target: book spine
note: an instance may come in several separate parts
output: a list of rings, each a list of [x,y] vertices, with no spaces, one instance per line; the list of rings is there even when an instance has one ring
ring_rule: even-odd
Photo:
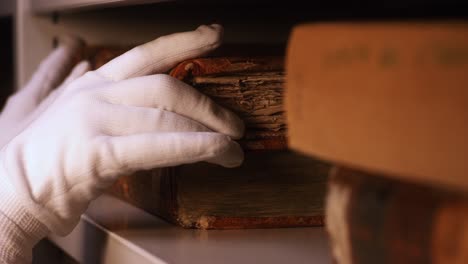
[[[330,178],[326,204],[326,226],[330,237],[333,255],[337,263],[468,263],[468,199],[465,194],[456,193],[431,187],[387,179],[383,177],[341,167],[335,167]]]

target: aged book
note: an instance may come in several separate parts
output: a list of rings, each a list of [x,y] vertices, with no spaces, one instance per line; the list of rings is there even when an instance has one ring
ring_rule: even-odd
[[[110,190],[112,194],[153,214],[158,215],[180,226],[190,228],[213,229],[260,228],[279,227],[316,226],[323,225],[324,201],[329,165],[301,156],[297,156],[287,151],[273,151],[271,152],[247,152],[244,164],[240,168],[227,169],[220,166],[203,163],[192,164],[141,172],[121,178]]]
[[[431,263],[435,264],[450,263],[468,263],[468,197],[466,193],[401,181],[378,175],[336,166],[332,171],[330,178],[326,210],[327,219],[326,226],[330,239],[332,251],[336,263],[358,264],[377,263],[409,263],[416,264]]]
[[[284,65],[283,56],[267,57],[261,57],[225,57],[193,59],[181,63],[170,71],[170,75],[188,83],[217,102],[238,114],[244,121],[246,125],[246,133],[240,144],[247,150],[286,149],[286,128],[283,107]]]
[[[468,190],[468,163],[466,159],[468,155],[468,88],[468,23],[452,22],[381,22],[377,23],[322,23],[300,25],[293,30],[288,45],[285,101],[288,124],[288,136],[292,148],[321,158],[388,174],[392,177]]]
[[[239,168],[229,169],[206,163],[199,163],[140,172],[123,177],[109,189],[110,193],[151,213],[162,217],[180,226],[190,228],[216,229],[316,226],[323,225],[324,199],[329,165],[320,161],[298,155],[287,150],[286,127],[283,108],[284,78],[284,55],[243,56],[217,56],[187,60],[174,67],[168,74],[185,82],[207,95],[219,104],[235,112],[246,122],[246,134],[239,142],[246,153],[245,163]],[[88,56],[97,68],[126,49],[94,49],[88,50]]]

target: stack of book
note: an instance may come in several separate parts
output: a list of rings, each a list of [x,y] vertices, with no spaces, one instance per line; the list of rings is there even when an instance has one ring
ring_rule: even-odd
[[[333,255],[337,263],[468,263],[468,257],[468,70],[468,24],[453,22],[386,22],[374,23],[353,23],[307,24],[297,26],[292,33],[288,48],[286,82],[286,108],[289,137],[292,149],[335,164],[329,179],[326,206],[326,226],[330,238]]]
[[[242,55],[242,49],[229,46],[229,55],[218,50],[213,56],[184,61],[166,73],[189,84],[211,98],[217,103],[233,111],[243,119],[246,125],[246,135],[238,141],[245,151],[245,162],[241,167],[232,169],[206,163],[190,164],[168,168],[159,168],[121,177],[116,184],[109,189],[110,193],[151,213],[162,217],[182,227],[210,229],[258,228],[312,226],[322,226],[324,221],[324,203],[328,174],[330,167],[327,163],[291,152],[287,147],[287,128],[283,103],[284,87],[284,54],[265,54],[265,49],[257,53],[250,50],[248,55]],[[84,55],[96,69],[128,49],[115,47],[88,47]]]

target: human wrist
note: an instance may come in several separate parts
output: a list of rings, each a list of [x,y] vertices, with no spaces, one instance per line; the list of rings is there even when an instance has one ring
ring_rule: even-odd
[[[49,233],[49,229],[32,215],[29,211],[24,208],[16,194],[11,184],[7,180],[3,166],[0,166],[0,263],[30,263],[32,256],[32,247]]]
[[[48,229],[40,222],[25,211],[20,210],[13,215],[14,220],[2,212],[0,212],[0,263],[30,263],[32,258],[32,248],[43,238],[49,233]]]

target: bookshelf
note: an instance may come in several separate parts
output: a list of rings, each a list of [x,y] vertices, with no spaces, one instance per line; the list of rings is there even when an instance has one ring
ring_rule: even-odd
[[[43,57],[53,48],[56,38],[61,35],[71,33],[81,36],[87,43],[95,45],[131,45],[145,42],[166,34],[193,29],[200,24],[219,22],[225,26],[227,43],[241,43],[245,44],[268,43],[285,45],[292,26],[301,21],[314,21],[410,18],[449,18],[466,17],[466,5],[458,4],[456,0],[442,1],[425,1],[425,8],[420,8],[421,0],[410,1],[398,0],[383,5],[373,4],[371,8],[365,8],[353,1],[315,1],[312,8],[304,8],[295,1],[280,4],[250,3],[240,0],[238,4],[209,3],[202,1],[187,3],[180,1],[147,0],[18,0],[16,11],[17,46],[16,55],[17,87],[23,85]],[[178,228],[125,203],[104,195],[93,203],[73,233],[66,237],[50,237],[54,244],[80,262],[125,263],[204,263],[208,262],[237,263],[331,263],[327,239],[323,228],[254,229],[250,230],[208,231],[189,230]]]
[[[58,36],[65,34],[75,34],[81,36],[89,45],[137,45],[167,34],[195,29],[198,25],[216,22],[223,24],[225,31],[225,44],[263,44],[286,45],[290,29],[303,15],[297,16],[298,7],[293,8],[291,13],[284,13],[284,7],[278,5],[246,4],[238,5],[213,3],[209,4],[178,3],[179,1],[104,1],[94,0],[74,1],[18,0],[16,21],[17,41],[16,59],[17,87],[21,87],[29,78],[42,58],[52,50]],[[324,228],[295,228],[206,231],[185,229],[168,224],[160,219],[117,199],[104,195],[94,202],[81,220],[77,228],[67,237],[49,237],[53,244],[81,263],[274,263],[291,262],[295,263],[331,263],[327,239]]]

